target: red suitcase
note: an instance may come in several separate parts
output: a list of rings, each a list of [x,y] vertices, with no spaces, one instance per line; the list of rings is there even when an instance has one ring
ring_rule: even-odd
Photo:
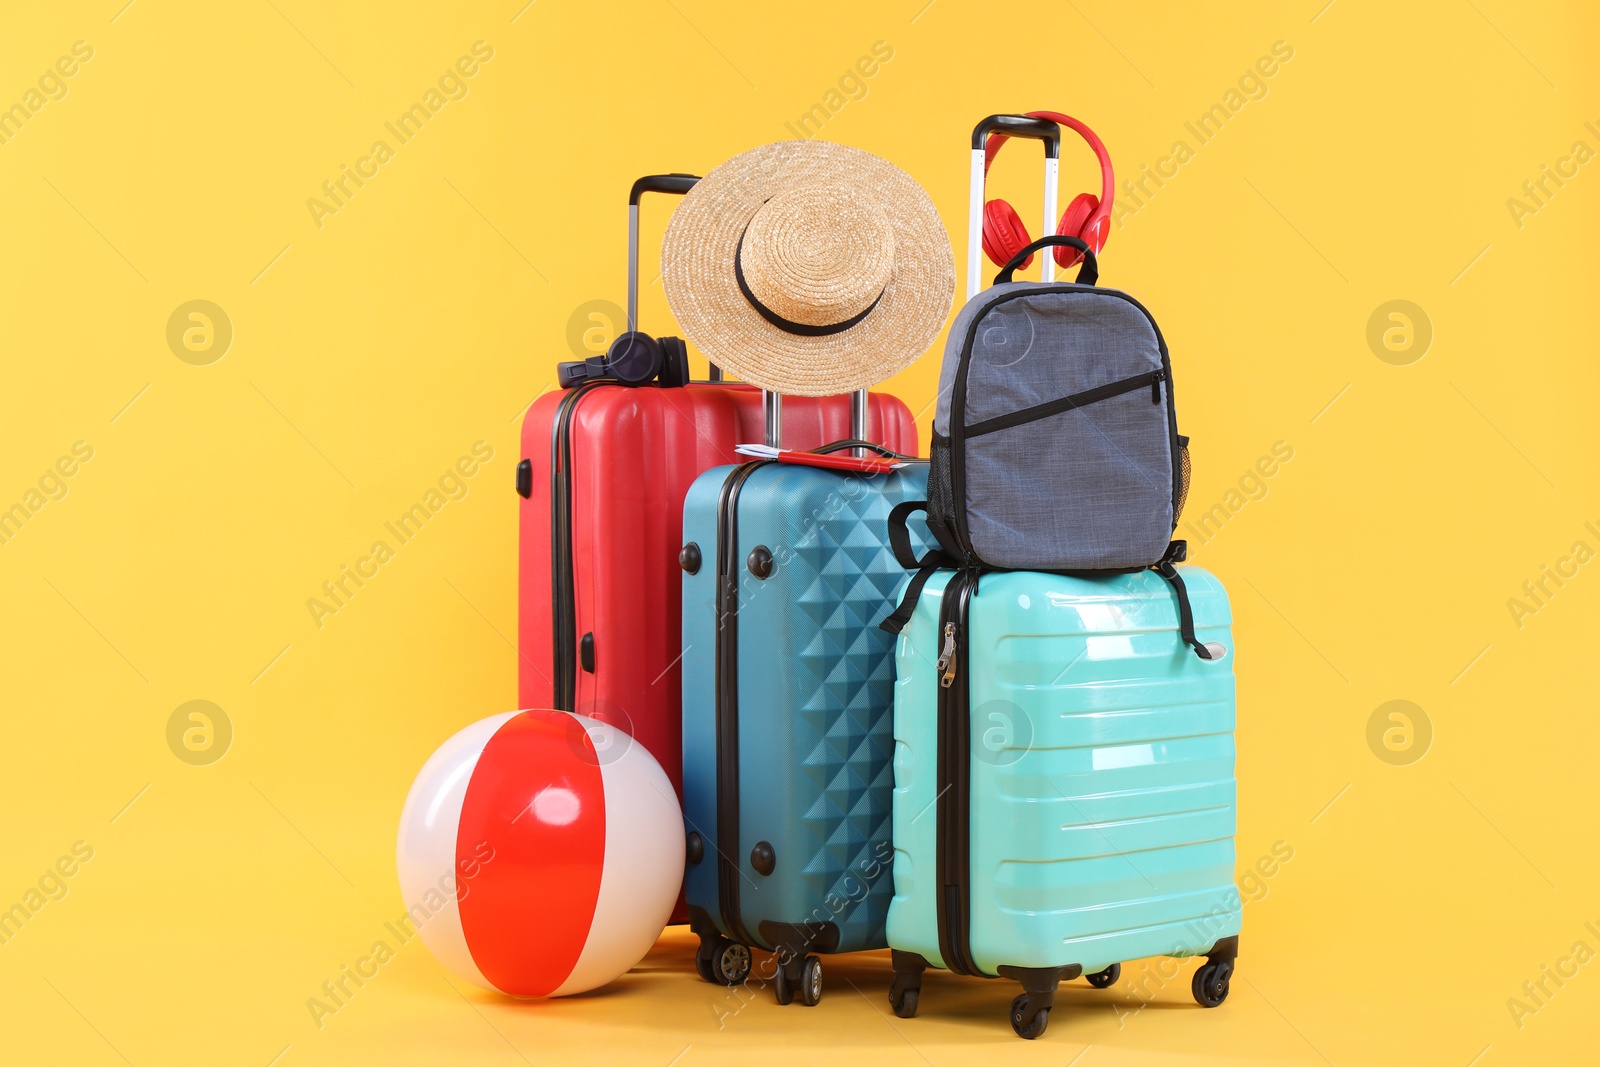
[[[673,387],[589,381],[538,398],[524,417],[520,465],[519,702],[522,707],[549,707],[578,712],[625,730],[656,757],[681,794],[681,538],[683,498],[694,479],[711,466],[742,462],[734,446],[766,440],[762,392],[754,386],[713,381]],[[915,419],[902,401],[885,394],[868,394],[864,408],[849,395],[824,398],[784,397],[783,418],[784,447],[807,449],[844,438],[869,437],[900,453],[917,454]],[[640,178],[629,198],[629,326],[637,321],[637,211],[641,192],[685,193],[695,180],[687,175]]]

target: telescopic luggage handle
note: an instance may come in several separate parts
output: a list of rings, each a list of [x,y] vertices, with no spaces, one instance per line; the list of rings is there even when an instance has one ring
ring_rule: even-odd
[[[1057,180],[1059,160],[1060,128],[1056,122],[1015,114],[998,114],[982,119],[973,130],[970,185],[967,278],[969,300],[982,289],[982,245],[986,159],[986,142],[991,134],[1034,139],[1044,142],[1045,159],[1044,178],[1044,233],[1053,233],[1056,228]],[[1041,281],[1054,281],[1055,265],[1053,256],[1046,256],[1041,269]]]
[[[644,193],[654,192],[684,195],[699,182],[698,176],[682,173],[643,175],[630,186],[628,205],[628,265],[626,327],[610,344],[605,354],[557,364],[558,383],[562,389],[570,389],[592,381],[614,381],[629,387],[658,382],[661,386],[678,387],[689,383],[688,350],[681,339],[674,337],[652,337],[638,332],[639,203]],[[721,380],[720,370],[713,364],[710,368],[710,380]]]
[[[642,195],[647,192],[665,193],[681,196],[690,191],[699,180],[698,176],[682,173],[645,175],[635,181],[630,190],[628,205],[628,274],[627,297],[627,331],[632,332],[638,329],[638,279],[639,205]]]
[[[835,442],[840,447],[849,447],[855,455],[862,455],[866,449],[879,447],[866,443],[869,432],[869,390],[864,388],[851,393],[851,440],[844,442]],[[762,390],[765,430],[765,445],[778,450],[782,446],[782,394],[772,390]]]

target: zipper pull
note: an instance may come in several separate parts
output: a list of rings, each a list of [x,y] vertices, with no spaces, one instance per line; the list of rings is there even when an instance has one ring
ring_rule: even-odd
[[[953,683],[956,672],[956,628],[954,622],[947,622],[944,629],[944,644],[935,667],[940,674],[940,688],[949,688]]]
[[[1159,375],[1153,379],[1151,384],[1152,390],[1152,403],[1158,405],[1161,399],[1160,384],[1162,377]]]

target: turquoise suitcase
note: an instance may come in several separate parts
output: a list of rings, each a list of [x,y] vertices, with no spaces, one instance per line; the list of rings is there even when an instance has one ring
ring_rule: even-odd
[[[886,924],[895,972],[889,1002],[899,1017],[915,1015],[924,968],[1021,981],[1010,1017],[1017,1034],[1030,1039],[1044,1032],[1057,983],[1083,975],[1102,989],[1117,981],[1121,962],[1155,956],[1208,956],[1191,983],[1197,1001],[1212,1008],[1226,998],[1240,931],[1241,899],[1233,884],[1236,789],[1234,774],[1235,683],[1230,658],[1201,660],[1181,640],[1173,587],[1153,570],[1091,578],[1042,573],[938,570],[928,581],[896,646],[893,895]],[[1201,569],[1184,568],[1198,638],[1231,650],[1230,609],[1221,583]]]
[[[885,948],[884,923],[890,897],[894,640],[877,626],[905,572],[888,543],[888,515],[894,506],[924,495],[928,466],[919,461],[873,477],[781,462],[757,462],[708,470],[693,483],[685,499],[683,567],[683,805],[688,843],[686,892],[691,928],[700,936],[695,967],[707,981],[737,986],[749,976],[752,947],[774,952],[773,970],[761,973],[780,1003],[816,1004],[822,994],[820,954]]]

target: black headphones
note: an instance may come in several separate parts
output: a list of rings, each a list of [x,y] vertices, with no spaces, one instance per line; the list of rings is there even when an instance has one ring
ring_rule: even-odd
[[[670,336],[657,339],[637,330],[621,334],[614,340],[604,355],[592,357],[582,361],[562,362],[557,366],[560,388],[572,388],[587,381],[606,380],[632,387],[644,385],[656,380],[664,387],[681,387],[689,383],[690,373],[686,345],[682,339]]]
[[[633,183],[629,196],[629,274],[628,303],[629,329],[614,340],[605,354],[580,361],[559,363],[557,369],[560,388],[571,388],[589,381],[613,381],[628,387],[638,387],[657,380],[662,387],[681,387],[689,383],[690,373],[685,342],[677,337],[655,338],[633,329],[637,312],[638,210],[642,193],[650,192],[684,195],[698,182],[698,177],[689,174],[673,173],[643,176]]]

